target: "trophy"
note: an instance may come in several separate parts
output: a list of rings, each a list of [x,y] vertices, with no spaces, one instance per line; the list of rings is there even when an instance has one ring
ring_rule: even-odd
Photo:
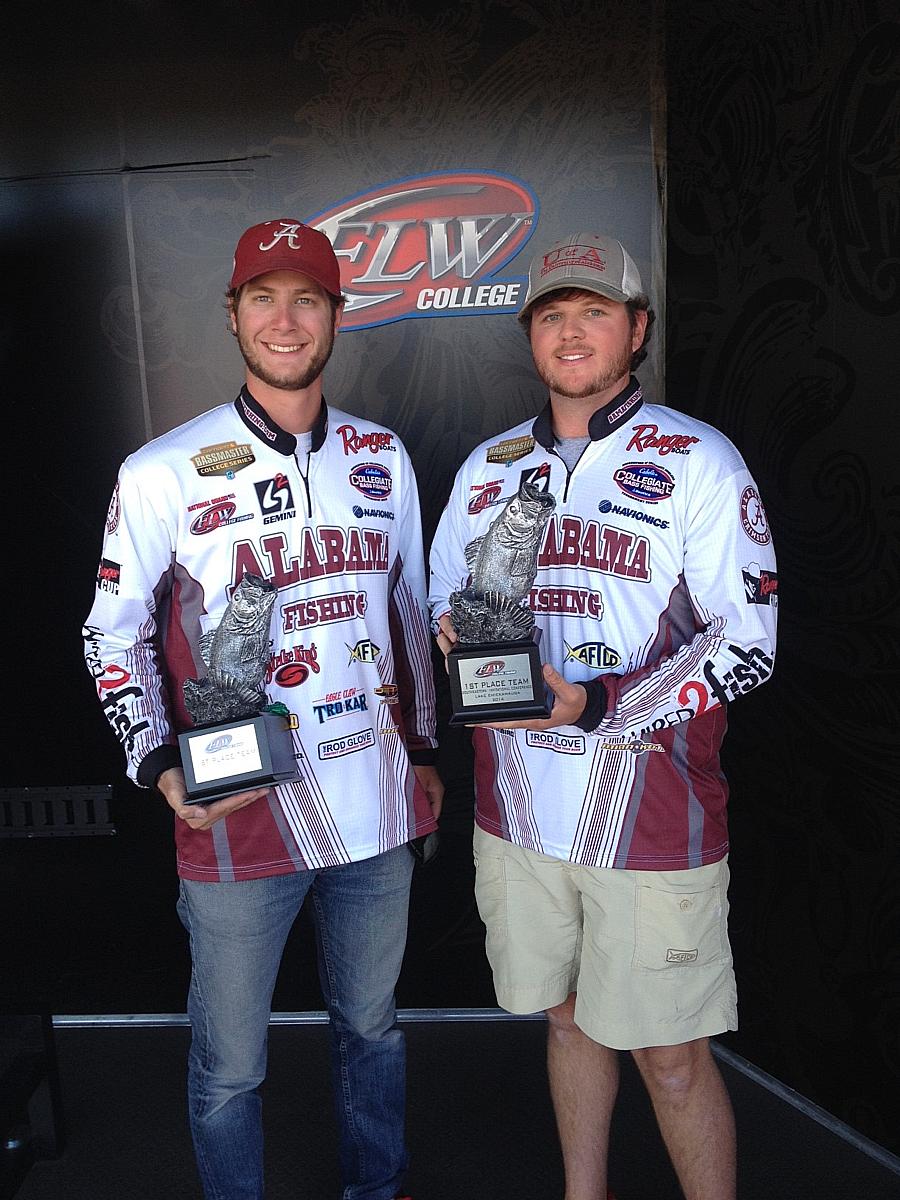
[[[270,619],[278,589],[273,583],[247,572],[236,588],[217,627],[201,636],[199,649],[209,675],[200,679],[185,679],[183,686],[185,705],[195,726],[178,737],[187,790],[185,804],[204,804],[226,796],[298,777],[291,733],[297,721],[282,704],[267,704],[263,683],[270,652]]]
[[[540,630],[535,627],[533,612],[523,603],[536,575],[538,554],[545,528],[556,504],[554,495],[523,479],[517,493],[511,497],[484,535],[467,544],[465,552],[471,580],[469,587],[452,593],[449,599],[451,619],[459,639],[448,653],[447,662],[452,708],[449,725],[462,725],[548,717],[551,708],[542,674],[539,647]]]

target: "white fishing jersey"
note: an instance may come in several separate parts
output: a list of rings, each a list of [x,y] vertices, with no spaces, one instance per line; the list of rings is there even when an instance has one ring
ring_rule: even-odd
[[[715,861],[727,854],[727,786],[718,761],[728,702],[766,680],[773,670],[777,608],[777,572],[771,533],[757,488],[739,452],[720,431],[678,411],[646,403],[634,377],[625,390],[590,418],[590,441],[571,473],[555,450],[548,406],[542,414],[477,447],[461,467],[432,544],[430,602],[433,621],[450,611],[449,595],[470,581],[464,547],[485,530],[524,478],[548,489],[557,500],[539,551],[535,581],[525,601],[536,615],[542,657],[573,683],[599,678],[607,689],[608,710],[590,734],[570,725],[547,731],[475,729],[476,820],[487,832],[542,853],[589,866],[677,871]]]
[[[201,636],[217,627],[235,587],[248,571],[277,586],[265,687],[269,702],[280,702],[300,720],[293,737],[300,779],[273,787],[267,796],[200,831],[176,821],[178,871],[183,878],[214,881],[246,879],[344,863],[376,855],[436,828],[429,803],[410,766],[434,762],[435,709],[418,494],[411,462],[396,434],[380,425],[323,405],[307,452],[297,453],[297,438],[278,428],[245,387],[236,401],[205,413],[143,446],[122,464],[110,506],[94,602],[84,630],[86,660],[108,720],[125,748],[130,778],[151,787],[164,769],[180,764],[176,734],[193,726],[184,704],[183,683],[207,674],[199,646]]]

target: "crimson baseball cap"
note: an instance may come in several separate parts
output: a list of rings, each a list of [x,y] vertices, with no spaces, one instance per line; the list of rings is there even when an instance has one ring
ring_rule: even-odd
[[[230,288],[236,289],[255,277],[271,271],[290,270],[302,273],[313,279],[335,299],[341,299],[341,285],[339,264],[330,241],[323,233],[299,221],[288,219],[275,219],[252,226],[241,235],[235,251]]]
[[[586,233],[573,233],[556,242],[532,259],[529,270],[528,290],[519,315],[523,315],[531,304],[551,291],[568,288],[583,289],[619,302],[637,299],[644,293],[636,264],[618,239],[606,235]]]

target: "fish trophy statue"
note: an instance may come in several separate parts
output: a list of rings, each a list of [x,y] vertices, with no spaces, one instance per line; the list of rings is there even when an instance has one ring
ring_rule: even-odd
[[[206,803],[225,796],[298,778],[291,731],[296,722],[282,705],[268,703],[263,683],[271,651],[270,625],[277,589],[274,584],[247,571],[236,588],[217,627],[201,636],[198,647],[208,674],[200,679],[187,678],[183,685],[185,706],[194,723],[193,728],[178,735],[187,791],[186,803]]]
[[[450,595],[450,616],[459,639],[447,658],[452,708],[449,725],[474,724],[547,717],[550,710],[542,674],[539,640],[533,613],[524,603],[536,575],[538,554],[546,527],[555,506],[555,496],[524,479],[515,495],[511,497],[485,533],[468,544],[465,551],[471,579],[469,586]]]

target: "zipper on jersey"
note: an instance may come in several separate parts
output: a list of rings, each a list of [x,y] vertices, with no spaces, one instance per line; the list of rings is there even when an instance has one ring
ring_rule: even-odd
[[[550,452],[556,455],[562,461],[566,471],[566,481],[563,494],[563,503],[567,502],[568,496],[569,486],[574,474],[580,465],[584,457],[594,444],[601,444],[593,441],[589,441],[570,470],[565,462],[553,447]],[[610,438],[602,438],[600,442],[607,442],[611,440]]]
[[[309,472],[310,466],[311,450],[307,450],[306,455],[306,469],[305,473],[300,463],[300,456],[296,452],[293,457],[304,484],[307,503],[307,518],[312,519],[312,512],[311,495],[309,485]]]
[[[559,459],[562,463],[566,472],[566,479],[562,499],[563,503],[567,503],[569,486],[574,471],[580,462],[588,447],[586,446],[571,470],[569,468],[566,462],[554,447],[549,447],[549,452]]]
[[[574,471],[574,467],[570,470],[568,466],[558,453],[554,450],[553,452],[558,456],[563,463],[566,473],[566,478],[563,495],[563,503],[566,503],[568,499],[568,492],[571,479]],[[579,465],[576,462],[575,466]]]

